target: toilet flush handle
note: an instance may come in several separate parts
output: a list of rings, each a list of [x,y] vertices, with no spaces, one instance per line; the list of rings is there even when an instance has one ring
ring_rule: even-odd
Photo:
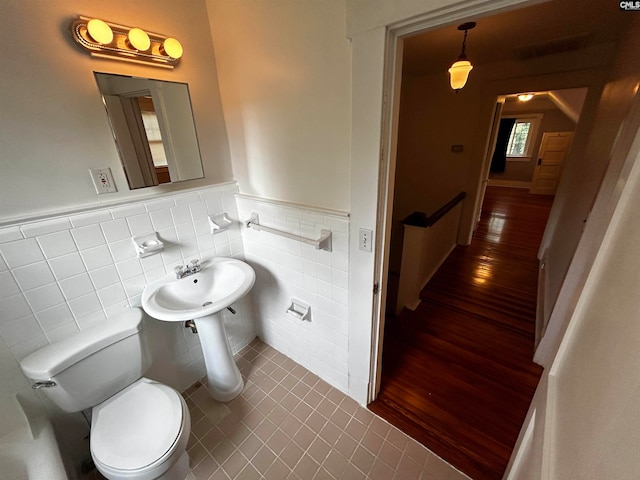
[[[36,390],[42,388],[47,388],[51,387],[56,386],[56,383],[52,381],[39,381],[33,384],[32,385],[32,389]]]

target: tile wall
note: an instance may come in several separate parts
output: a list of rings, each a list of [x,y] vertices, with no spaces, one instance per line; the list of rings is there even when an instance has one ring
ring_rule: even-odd
[[[252,294],[256,311],[256,325],[260,338],[270,345],[317,375],[339,390],[347,393],[348,385],[348,296],[349,216],[345,213],[281,203],[238,194],[237,201],[240,220],[248,220],[253,212],[258,213],[261,224],[313,239],[319,238],[321,229],[332,230],[332,252],[317,250],[312,246],[265,232],[246,228],[242,230],[245,258],[256,269],[257,279]],[[294,298],[311,306],[311,321],[303,321],[285,312]]]
[[[158,197],[150,200],[0,228],[0,430],[0,435],[13,425],[12,415],[1,408],[16,393],[33,394],[17,363],[26,355],[48,344],[110,317],[127,308],[139,306],[141,293],[145,285],[194,258],[206,259],[215,256],[233,256],[246,259],[256,270],[256,283],[250,295],[236,306],[237,314],[223,313],[233,353],[237,353],[258,334],[267,343],[345,393],[348,388],[348,294],[349,218],[346,213],[280,203],[237,194],[237,185],[233,183]],[[145,326],[155,361],[148,375],[182,391],[205,373],[198,337],[178,324],[150,321]],[[303,243],[244,227],[241,222],[249,218],[252,212],[258,213],[262,224],[309,238],[319,238],[321,228],[332,230],[332,252],[317,250]],[[142,259],[137,258],[130,237],[156,231],[167,246],[162,253]],[[223,212],[237,222],[230,230],[212,236],[206,216]],[[293,298],[311,306],[311,320],[305,322],[285,312]]]
[[[29,384],[20,371],[18,363],[23,357],[39,348],[106,319],[127,308],[139,306],[141,293],[145,285],[194,258],[205,259],[216,256],[243,257],[243,245],[240,227],[237,223],[227,231],[212,236],[206,216],[225,212],[234,220],[238,219],[235,196],[238,186],[234,183],[195,190],[180,194],[156,197],[152,200],[0,228],[0,386],[0,434],[12,425],[11,415],[3,413],[2,405],[18,392],[29,393]],[[180,325],[151,321],[145,328],[149,331],[156,375],[149,375],[182,391],[204,374],[204,364],[198,338]],[[225,311],[225,319],[232,349],[235,354],[250,342],[256,333],[249,299],[237,304],[235,317]],[[162,253],[142,259],[137,258],[131,237],[155,231],[167,246]]]

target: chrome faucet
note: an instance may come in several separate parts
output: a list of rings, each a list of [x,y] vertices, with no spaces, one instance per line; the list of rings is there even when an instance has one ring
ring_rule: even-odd
[[[174,271],[176,274],[176,279],[180,279],[193,274],[200,272],[202,268],[200,264],[200,260],[195,259],[190,262],[190,264],[188,265],[175,266]]]

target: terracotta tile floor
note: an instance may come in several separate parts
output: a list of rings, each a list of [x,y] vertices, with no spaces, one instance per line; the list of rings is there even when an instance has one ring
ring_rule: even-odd
[[[256,339],[235,357],[246,383],[243,393],[231,402],[224,404],[215,401],[208,395],[205,383],[197,383],[183,393],[191,412],[192,429],[188,450],[191,468],[189,479],[233,480],[309,480],[313,479],[342,480],[372,479],[391,480],[399,479],[462,480],[467,477],[431,453],[427,449],[281,353]]]

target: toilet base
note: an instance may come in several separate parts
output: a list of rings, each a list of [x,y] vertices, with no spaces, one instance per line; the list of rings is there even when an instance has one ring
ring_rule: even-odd
[[[157,479],[159,480],[185,480],[190,470],[188,453],[184,451],[179,460],[166,472],[162,476]]]
[[[176,463],[159,477],[155,477],[147,475],[127,477],[117,477],[120,478],[139,478],[143,480],[186,480],[190,472],[189,459],[187,452],[184,451]],[[105,478],[110,479],[115,478],[108,473],[103,471],[99,468],[95,467]]]

